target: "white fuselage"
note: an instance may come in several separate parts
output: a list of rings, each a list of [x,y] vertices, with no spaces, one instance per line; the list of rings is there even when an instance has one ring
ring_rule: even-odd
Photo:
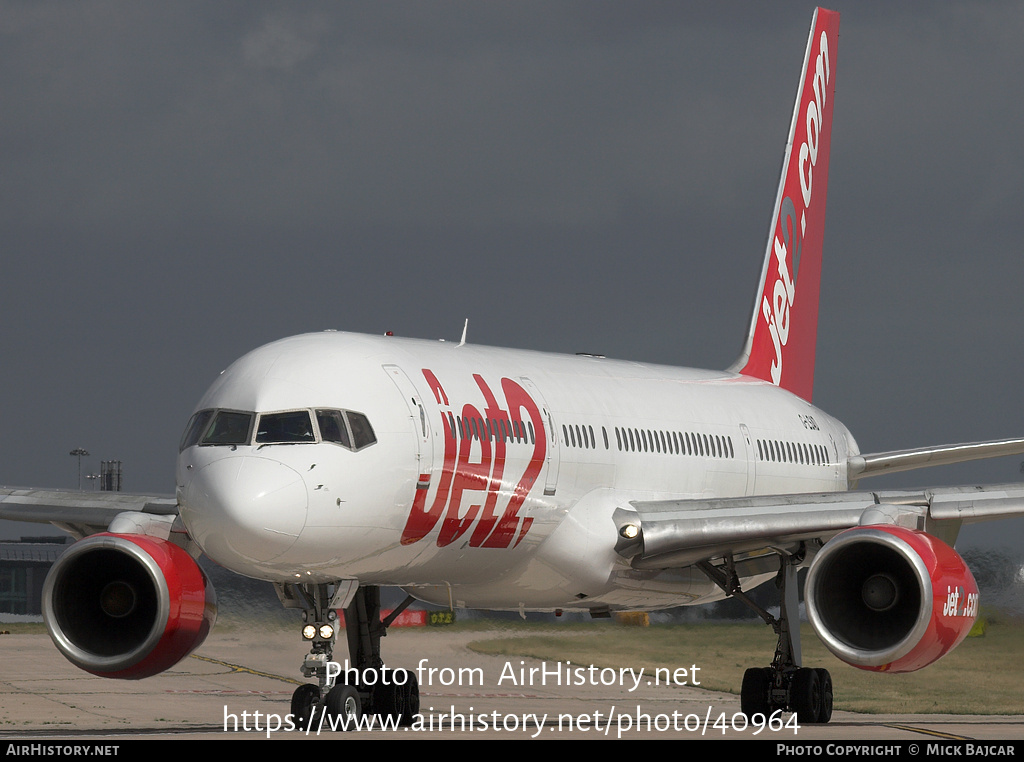
[[[855,441],[840,423],[803,400],[768,383],[733,374],[449,343],[326,332],[289,338],[254,350],[222,373],[196,409],[266,414],[293,411],[356,411],[371,423],[375,441],[367,447],[342,446],[316,427],[307,441],[259,444],[254,433],[232,444],[194,443],[181,449],[177,472],[181,517],[192,537],[213,560],[244,575],[276,581],[358,580],[363,584],[401,585],[425,600],[472,607],[546,609],[579,607],[650,608],[713,600],[721,594],[699,571],[637,572],[613,551],[617,537],[610,515],[633,500],[682,499],[846,490],[846,457],[857,452]]]

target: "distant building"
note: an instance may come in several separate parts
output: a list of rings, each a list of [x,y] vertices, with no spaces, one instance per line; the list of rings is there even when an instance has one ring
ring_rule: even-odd
[[[68,543],[57,537],[24,537],[17,541],[0,541],[0,613],[24,615],[41,615],[41,600],[44,581],[51,566],[68,547]]]

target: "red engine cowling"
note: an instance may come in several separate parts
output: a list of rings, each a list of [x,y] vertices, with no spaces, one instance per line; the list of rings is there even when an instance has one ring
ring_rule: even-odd
[[[953,548],[928,534],[895,526],[879,525],[849,529],[830,540],[815,557],[806,580],[804,594],[808,619],[823,642],[842,661],[868,671],[911,672],[927,666],[954,648],[966,637],[978,613],[978,588],[969,568]]]
[[[189,554],[173,543],[144,535],[120,535],[104,533],[90,536],[72,545],[51,568],[43,588],[43,615],[50,635],[59,650],[74,664],[91,673],[109,678],[140,679],[160,673],[184,658],[204,641],[216,619],[216,595],[205,575]]]

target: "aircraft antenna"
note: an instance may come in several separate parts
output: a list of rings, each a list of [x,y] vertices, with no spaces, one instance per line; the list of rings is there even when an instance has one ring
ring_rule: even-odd
[[[460,342],[457,346],[462,346],[466,344],[466,340],[468,325],[468,318],[464,321],[464,326]]]

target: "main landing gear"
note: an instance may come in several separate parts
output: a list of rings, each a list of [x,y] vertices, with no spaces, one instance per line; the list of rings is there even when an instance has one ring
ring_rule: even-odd
[[[775,584],[781,591],[780,618],[776,618],[756,604],[742,591],[730,556],[721,568],[702,561],[697,566],[730,596],[738,598],[755,611],[770,625],[779,637],[773,660],[769,667],[747,669],[743,678],[741,690],[741,711],[749,717],[759,713],[767,717],[778,710],[795,712],[799,724],[824,724],[830,721],[833,708],[833,687],[830,673],[825,669],[800,667],[801,657],[799,623],[797,569],[804,556],[802,550],[799,555],[784,556]]]
[[[303,609],[303,637],[312,646],[302,665],[303,676],[317,678],[319,684],[305,683],[293,692],[291,707],[292,719],[298,729],[346,730],[361,727],[363,715],[379,715],[380,722],[374,727],[393,727],[410,725],[419,711],[419,694],[415,674],[406,670],[386,668],[380,655],[380,641],[390,624],[414,599],[408,598],[385,620],[381,621],[379,587],[358,587],[356,582],[343,581],[336,584],[278,584],[276,588],[284,606]],[[337,633],[336,610],[344,605],[345,625],[349,655],[347,662],[337,663],[332,659]]]

